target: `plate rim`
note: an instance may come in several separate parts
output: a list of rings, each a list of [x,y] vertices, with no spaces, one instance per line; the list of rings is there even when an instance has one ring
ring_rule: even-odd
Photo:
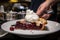
[[[1,35],[0,34],[0,38],[8,34],[8,32],[6,30],[5,33]],[[1,30],[5,31],[2,29],[1,29]]]
[[[2,27],[3,24],[8,23],[6,22],[2,24],[1,27],[4,31],[15,34],[19,34],[20,33],[15,33],[4,30]],[[39,35],[39,34],[20,34],[23,35]],[[19,21],[17,20],[12,20],[15,21]],[[47,34],[51,34],[49,33],[44,33]],[[60,23],[56,22],[56,23],[60,24]],[[41,34],[40,35],[44,35],[45,34]],[[51,20],[46,20],[49,21]],[[10,22],[12,21],[7,21]],[[59,31],[58,29],[57,31]],[[55,21],[54,20],[54,22],[55,22]],[[54,33],[54,32],[53,31],[53,33]]]

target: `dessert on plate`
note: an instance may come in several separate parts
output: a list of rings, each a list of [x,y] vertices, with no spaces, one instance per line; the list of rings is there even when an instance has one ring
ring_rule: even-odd
[[[18,21],[17,21],[15,25],[11,25],[10,29],[12,32],[15,28],[17,31],[17,29],[30,30],[44,30],[46,23],[47,25],[47,20],[46,20],[43,18],[39,18],[37,14],[36,16],[36,13],[32,12],[34,11],[27,10],[26,14],[25,19],[21,19]]]

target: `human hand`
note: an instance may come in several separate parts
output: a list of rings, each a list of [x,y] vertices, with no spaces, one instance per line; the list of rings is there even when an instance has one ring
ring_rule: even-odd
[[[44,14],[43,13],[42,18],[47,19],[52,15],[50,14]]]
[[[50,2],[46,1],[42,3],[37,10],[36,14],[37,12],[37,15],[41,15],[42,13],[48,9],[49,9],[50,5]]]

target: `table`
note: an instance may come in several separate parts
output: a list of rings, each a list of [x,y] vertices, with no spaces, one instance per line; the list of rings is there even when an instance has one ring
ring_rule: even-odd
[[[37,39],[44,40],[42,39],[47,40],[60,40],[60,36],[58,35],[60,35],[60,31],[56,32],[45,36],[44,37],[36,38],[33,39],[35,40]],[[24,40],[22,39],[26,39],[27,38],[20,37],[14,34],[9,33],[3,37],[0,38],[0,40],[5,39],[14,39],[12,40],[16,39],[16,40],[20,39]]]
[[[58,35],[60,35],[60,31],[56,32],[45,36],[44,37],[36,38],[32,38],[35,40],[35,39],[39,39],[44,40],[42,39],[47,40],[60,40],[60,36]],[[22,39],[29,39],[27,38],[20,37],[14,34],[9,33],[3,37],[0,38],[0,40],[5,39],[14,39],[12,40],[17,39],[15,40]],[[31,39],[31,38],[30,37],[30,39]]]
[[[58,40],[60,40],[60,36],[58,35],[60,35],[60,31],[57,32],[52,34],[46,35],[45,37],[37,38],[33,38],[35,39],[39,39],[44,40],[42,39],[47,40],[55,40],[53,39]],[[27,38],[20,37],[16,35],[8,33],[7,35],[1,38],[0,39],[18,39],[16,40],[21,39],[25,39]]]

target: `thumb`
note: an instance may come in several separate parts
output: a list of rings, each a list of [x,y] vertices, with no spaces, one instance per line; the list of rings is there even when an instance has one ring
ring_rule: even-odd
[[[41,15],[41,12],[42,14],[45,9],[44,7],[40,7],[39,9],[38,7],[37,13],[36,11],[37,15]]]

